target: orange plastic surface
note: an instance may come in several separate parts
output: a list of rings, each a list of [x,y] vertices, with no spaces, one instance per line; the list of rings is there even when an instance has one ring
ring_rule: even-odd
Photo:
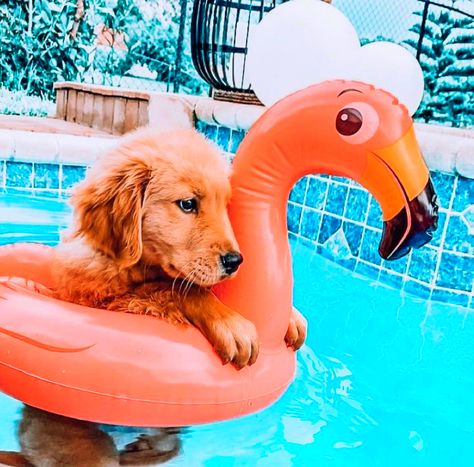
[[[49,287],[52,281],[49,272],[53,250],[45,246],[20,244],[0,248],[0,275],[5,279],[0,285],[0,390],[31,405],[67,416],[106,423],[142,426],[175,426],[203,423],[235,417],[262,409],[276,400],[291,382],[295,369],[295,355],[284,343],[292,301],[292,270],[287,238],[286,211],[288,194],[294,183],[303,175],[318,172],[348,176],[364,184],[380,201],[386,219],[403,208],[402,190],[415,196],[429,176],[416,145],[408,112],[389,94],[359,82],[332,81],[320,84],[294,94],[277,103],[262,116],[245,138],[235,158],[230,216],[245,260],[236,279],[214,288],[220,299],[255,323],[261,340],[261,352],[255,365],[237,372],[231,365],[223,366],[204,337],[193,327],[181,329],[151,317],[107,312],[58,301],[6,278],[19,276]],[[340,136],[335,129],[336,113],[352,102],[366,102],[375,110],[380,123],[374,132],[375,120],[370,130],[375,133],[362,144]],[[340,94],[343,90],[358,89]]]

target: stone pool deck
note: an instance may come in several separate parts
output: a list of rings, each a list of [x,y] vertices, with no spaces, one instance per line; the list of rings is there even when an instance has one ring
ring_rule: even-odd
[[[79,136],[97,136],[110,137],[109,133],[82,125],[57,119],[58,118],[48,117],[18,116],[13,115],[0,115],[0,130],[29,131],[39,133],[65,134]]]

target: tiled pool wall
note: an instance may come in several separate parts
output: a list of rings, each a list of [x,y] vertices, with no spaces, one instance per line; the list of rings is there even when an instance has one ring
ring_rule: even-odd
[[[318,253],[351,270],[420,297],[457,304],[474,308],[474,180],[451,174],[432,171],[431,176],[439,199],[440,209],[439,227],[432,241],[426,246],[397,261],[385,261],[380,258],[377,251],[382,231],[382,215],[378,204],[368,191],[349,179],[323,175],[312,175],[300,179],[291,191],[288,207],[288,227],[290,235],[312,243]],[[196,127],[228,153],[234,153],[246,133],[221,126],[198,122]]]
[[[419,250],[412,251],[406,258],[392,262],[382,261],[378,255],[377,248],[380,240],[382,223],[380,209],[377,203],[367,191],[354,182],[344,178],[315,175],[305,177],[298,181],[290,195],[288,207],[288,227],[291,235],[313,244],[317,252],[345,267],[356,272],[423,298],[454,303],[474,309],[474,180],[446,173],[432,172],[432,178],[439,198],[440,208],[439,228],[432,242]],[[0,190],[44,196],[67,197],[72,186],[85,177],[86,169],[85,165],[17,161],[11,158],[0,159]],[[246,133],[221,126],[197,122],[197,128],[220,146],[223,151],[229,155],[234,154]]]
[[[25,193],[53,197],[68,196],[72,187],[85,177],[86,167],[82,165],[35,162],[29,162],[10,160],[0,160],[0,191],[5,190],[11,193]]]

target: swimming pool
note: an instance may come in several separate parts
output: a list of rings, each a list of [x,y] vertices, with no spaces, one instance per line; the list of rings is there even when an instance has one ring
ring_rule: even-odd
[[[168,464],[174,466],[337,466],[466,466],[474,464],[474,420],[472,356],[474,352],[474,314],[465,308],[418,299],[353,273],[315,253],[314,248],[294,238],[291,242],[294,264],[295,286],[295,304],[309,320],[309,335],[307,343],[298,355],[298,373],[295,381],[283,397],[273,406],[257,414],[237,420],[192,428],[184,434],[182,455]],[[68,223],[71,212],[63,200],[14,194],[0,194],[0,244],[27,240],[55,245],[61,227]],[[18,450],[15,432],[21,404],[0,394],[0,450]]]

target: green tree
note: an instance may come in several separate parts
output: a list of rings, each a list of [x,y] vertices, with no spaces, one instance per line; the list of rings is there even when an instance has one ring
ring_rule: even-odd
[[[58,80],[73,80],[87,67],[89,59],[89,44],[93,34],[89,27],[76,16],[79,2],[67,0],[5,0],[0,6],[0,61],[0,84],[10,90],[26,90],[28,94],[49,98],[54,96],[53,83]]]
[[[430,10],[426,20],[424,34],[420,52],[420,64],[423,70],[425,78],[425,93],[424,98],[415,116],[427,122],[437,122],[459,126],[473,124],[474,70],[473,60],[474,56],[472,21],[467,16],[445,9]],[[414,12],[415,21],[410,30],[411,35],[403,42],[415,52],[418,47],[418,40],[421,32],[422,14],[422,9]]]
[[[206,85],[196,74],[192,65],[189,42],[189,35],[192,5],[192,1],[188,2],[188,9],[183,57],[180,66],[180,73],[176,74],[174,66],[177,52],[179,28],[181,13],[179,0],[170,0],[165,2],[155,1],[120,0],[97,0],[95,14],[102,18],[102,22],[109,31],[123,39],[127,50],[120,50],[115,48],[113,43],[108,47],[104,47],[97,50],[94,66],[107,76],[112,75],[124,76],[135,64],[146,65],[149,70],[156,73],[158,81],[168,82],[178,78],[188,91],[199,94]]]

